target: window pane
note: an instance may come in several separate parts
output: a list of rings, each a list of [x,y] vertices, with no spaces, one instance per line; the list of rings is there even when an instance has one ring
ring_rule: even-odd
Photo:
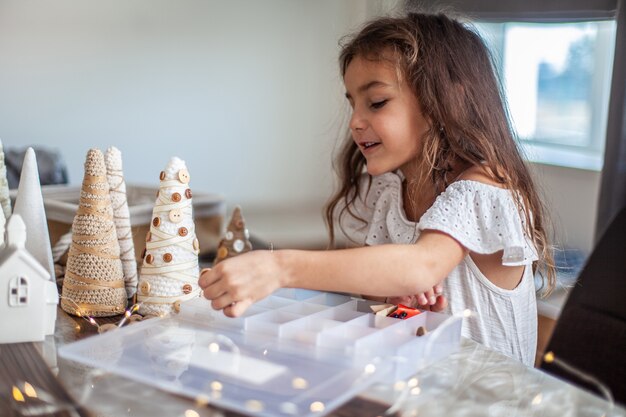
[[[603,147],[615,27],[614,21],[602,22],[562,23],[557,24],[529,23],[477,24],[478,28],[496,57],[500,57],[500,70],[513,124],[519,138],[525,141],[591,149],[597,151]]]

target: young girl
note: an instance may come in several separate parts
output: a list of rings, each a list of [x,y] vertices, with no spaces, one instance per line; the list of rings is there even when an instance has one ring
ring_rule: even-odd
[[[347,97],[351,106],[350,135],[339,156],[340,186],[325,211],[332,241],[335,236],[335,221],[346,235],[364,247],[330,251],[255,251],[230,259],[201,274],[199,283],[214,309],[223,309],[226,316],[239,316],[254,302],[262,299],[280,287],[294,287],[392,297],[415,298],[423,304],[423,292],[432,299],[432,289],[441,283],[448,300],[447,314],[470,309],[476,314],[464,326],[463,335],[532,366],[536,349],[537,317],[533,273],[539,263],[545,266],[548,290],[555,284],[542,206],[530,175],[515,145],[489,54],[479,36],[460,23],[443,15],[411,14],[404,18],[384,18],[373,21],[343,46],[340,61]]]

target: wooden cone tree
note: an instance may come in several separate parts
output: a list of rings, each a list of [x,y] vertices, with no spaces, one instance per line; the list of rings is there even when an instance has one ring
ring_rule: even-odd
[[[192,193],[189,187],[190,176],[184,161],[174,156],[160,175],[160,185],[153,213],[150,229],[146,237],[146,250],[144,251],[138,290],[139,314],[152,314],[161,316],[179,312],[181,302],[200,296],[200,289],[197,283],[199,274],[198,259],[199,245],[195,232],[192,209]]]
[[[81,316],[93,316],[97,317],[117,315],[125,311],[127,301],[119,246],[115,227],[104,158],[102,152],[92,148],[87,154],[84,177],[80,195],[79,207],[72,225],[72,238],[63,285],[61,306],[68,313]]]
[[[245,225],[245,221],[242,215],[240,207],[237,206],[233,211],[228,227],[224,236],[219,242],[216,257],[213,263],[214,265],[224,260],[252,250],[252,246],[249,240],[249,232]]]
[[[127,298],[131,298],[135,295],[137,288],[137,266],[131,228],[131,224],[126,192],[126,186],[123,173],[121,152],[115,147],[111,147],[106,152],[105,159],[107,174],[107,178],[110,189],[110,193],[113,210],[113,214],[120,250],[120,258],[122,262]]]

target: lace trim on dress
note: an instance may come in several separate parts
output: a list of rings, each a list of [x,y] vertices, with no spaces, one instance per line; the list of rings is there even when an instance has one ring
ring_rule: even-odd
[[[419,230],[430,229],[439,230],[452,236],[470,251],[483,254],[488,254],[503,250],[502,264],[508,266],[527,265],[538,259],[535,247],[525,232],[526,225],[525,218],[521,215],[510,190],[470,180],[461,180],[450,185],[445,192],[438,196],[434,204],[429,208],[420,221]]]

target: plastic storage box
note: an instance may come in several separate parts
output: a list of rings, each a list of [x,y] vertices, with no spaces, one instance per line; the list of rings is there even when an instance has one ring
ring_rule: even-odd
[[[250,307],[243,317],[232,319],[211,308],[208,300],[197,298],[184,303],[179,314],[165,319],[151,319],[64,346],[59,351],[63,357],[203,402],[207,402],[246,414],[271,417],[323,415],[340,405],[374,382],[383,381],[390,383],[409,377],[422,367],[457,350],[460,345],[462,318],[426,312],[405,320],[377,316],[371,313],[370,305],[377,303],[337,294],[291,289],[283,289]],[[418,338],[415,330],[424,325],[429,332]]]
[[[58,186],[43,186],[42,191],[50,236],[52,246],[56,243],[63,234],[67,233],[70,229],[77,210],[80,193],[80,186]],[[200,253],[204,254],[215,249],[220,238],[222,224],[225,212],[225,202],[221,196],[214,194],[205,194],[198,192],[194,192],[193,199],[193,212],[196,229],[196,234],[200,244]],[[127,194],[136,259],[141,260],[141,253],[145,246],[145,237],[149,229],[157,191],[156,187],[139,186],[126,184]]]

